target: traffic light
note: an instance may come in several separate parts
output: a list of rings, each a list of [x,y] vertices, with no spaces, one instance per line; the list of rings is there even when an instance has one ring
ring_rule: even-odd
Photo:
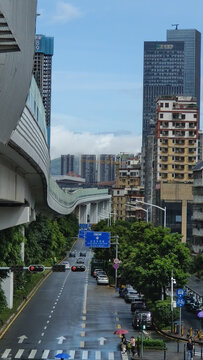
[[[44,266],[42,265],[30,265],[28,269],[30,272],[34,273],[39,272],[43,272],[44,270]]]
[[[52,271],[55,272],[65,272],[66,268],[65,270],[65,265],[61,264],[56,264],[52,266]]]
[[[147,320],[148,319],[144,316],[143,318],[142,316],[141,324],[141,328],[142,330],[146,330]]]
[[[86,270],[86,269],[85,265],[73,265],[71,268],[72,271],[75,272],[82,272]]]
[[[10,268],[11,271],[15,273],[22,273],[23,271],[23,265],[12,265]]]

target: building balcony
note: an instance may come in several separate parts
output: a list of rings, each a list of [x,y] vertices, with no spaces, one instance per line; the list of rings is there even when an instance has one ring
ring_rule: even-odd
[[[203,226],[203,211],[193,211],[192,220],[194,221],[198,221],[202,222],[202,228]],[[195,226],[194,227],[195,229]]]
[[[202,228],[198,227],[197,229],[197,227],[193,227],[192,232],[193,236],[203,237],[203,225],[202,223]]]

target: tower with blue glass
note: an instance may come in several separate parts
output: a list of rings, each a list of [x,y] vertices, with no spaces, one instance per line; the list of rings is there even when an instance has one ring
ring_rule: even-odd
[[[40,91],[45,109],[46,118],[47,132],[48,146],[50,146],[50,134],[51,112],[51,95],[52,73],[52,58],[54,50],[54,39],[55,38],[37,34],[35,38],[35,55],[34,60],[33,73]]]

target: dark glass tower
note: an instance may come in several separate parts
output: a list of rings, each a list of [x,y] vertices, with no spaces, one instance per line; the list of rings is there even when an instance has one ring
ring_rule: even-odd
[[[40,91],[45,109],[48,140],[48,144],[50,147],[50,133],[51,111],[51,89],[52,65],[52,61],[54,42],[54,37],[47,37],[43,35],[36,35],[35,42],[35,53],[34,60],[33,73]]]
[[[201,33],[195,29],[177,29],[173,30],[167,30],[167,41],[184,41],[184,55],[185,53],[184,62],[184,95],[192,96],[197,98],[198,107],[200,107],[200,92],[201,66],[200,62],[201,56]]]
[[[144,148],[145,146],[147,136],[151,133],[151,129],[154,125],[155,121],[156,105],[156,99],[162,95],[179,95],[183,94],[184,88],[184,42],[175,42],[172,41],[168,42],[144,42],[144,68],[143,91],[143,136],[142,140]]]

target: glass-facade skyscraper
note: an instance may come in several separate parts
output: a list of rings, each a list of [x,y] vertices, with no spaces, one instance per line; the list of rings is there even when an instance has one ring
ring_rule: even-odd
[[[188,96],[192,96],[197,98],[198,107],[200,107],[200,83],[201,75],[200,71],[201,67],[200,61],[201,55],[201,33],[195,29],[175,29],[167,30],[167,41],[184,41],[184,95]]]
[[[50,132],[51,110],[51,93],[52,71],[52,59],[54,48],[54,37],[49,37],[42,35],[36,35],[35,40],[35,51],[33,71],[34,76],[41,94],[43,102],[45,109],[46,119],[48,138],[48,145],[50,145]]]

